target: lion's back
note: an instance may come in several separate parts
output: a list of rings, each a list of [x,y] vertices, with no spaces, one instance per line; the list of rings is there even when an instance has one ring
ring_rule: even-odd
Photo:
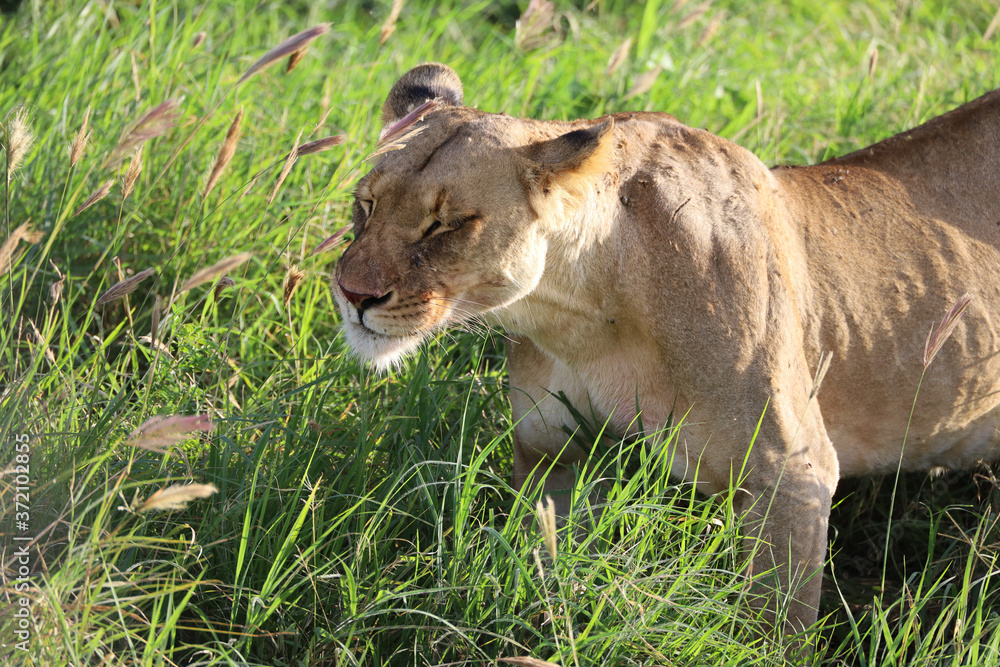
[[[819,401],[846,475],[891,470],[897,465],[912,401],[918,398],[903,458],[904,467],[916,469],[932,466],[966,467],[979,458],[996,458],[1000,420],[1000,240],[1000,110],[1000,95],[993,93],[934,121],[846,157],[810,167],[774,169],[787,219],[801,239],[808,269],[800,281],[806,353],[814,359],[827,350],[835,355]],[[930,330],[966,291],[973,299],[954,333],[926,372],[918,395],[917,384],[925,365],[924,347]]]

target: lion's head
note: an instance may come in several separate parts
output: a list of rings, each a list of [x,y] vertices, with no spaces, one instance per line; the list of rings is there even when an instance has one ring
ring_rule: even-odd
[[[354,239],[336,267],[334,293],[342,313],[347,341],[360,357],[380,367],[391,366],[438,328],[459,323],[509,305],[534,290],[545,270],[548,241],[545,218],[571,200],[589,176],[601,171],[610,153],[612,121],[558,124],[527,121],[462,107],[462,86],[453,69],[434,63],[413,68],[396,83],[383,106],[383,119],[389,127],[426,100],[436,99],[442,104],[419,121],[423,131],[408,140],[404,148],[386,153],[356,187],[353,215]]]

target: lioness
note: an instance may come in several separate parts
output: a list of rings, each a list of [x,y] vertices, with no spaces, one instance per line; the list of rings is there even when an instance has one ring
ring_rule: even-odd
[[[334,288],[348,342],[359,356],[385,368],[437,330],[472,318],[485,318],[507,331],[514,437],[514,485],[532,484],[546,471],[544,490],[567,489],[587,452],[568,443],[562,427],[575,421],[556,393],[593,410],[623,437],[636,427],[637,406],[647,431],[665,426],[670,413],[687,416],[668,450],[673,472],[711,495],[743,476],[737,502],[753,557],[750,572],[771,594],[763,606],[772,617],[786,600],[785,632],[798,632],[816,621],[831,499],[840,477],[933,467],[961,468],[998,454],[1000,413],[1000,91],[993,92],[910,131],[859,151],[815,166],[769,169],[749,151],[663,113],[617,113],[595,120],[565,122],[518,119],[462,106],[462,84],[453,69],[433,63],[413,68],[394,85],[383,107],[383,120],[391,125],[426,100],[440,100],[402,149],[385,154],[357,186],[353,217],[355,238],[336,267]],[[966,291],[974,294],[970,307],[924,377],[903,446],[928,331]],[[818,394],[813,376],[825,351],[833,361]]]

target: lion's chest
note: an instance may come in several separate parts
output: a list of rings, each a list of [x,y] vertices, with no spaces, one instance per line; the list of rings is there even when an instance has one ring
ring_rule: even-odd
[[[545,349],[544,361],[519,370],[519,378],[538,389],[531,392],[536,406],[548,406],[539,410],[528,410],[525,419],[539,421],[537,434],[543,429],[552,435],[548,455],[554,455],[566,442],[564,427],[575,430],[581,418],[586,420],[591,428],[613,438],[642,435],[649,437],[648,444],[655,446],[666,440],[665,428],[680,421],[687,398],[677,393],[661,351],[655,342],[617,339],[614,344],[600,346],[600,354],[585,356],[557,347]],[[682,466],[676,470],[677,477],[688,477]],[[511,387],[517,393],[528,387]],[[547,428],[542,429],[542,422],[547,422]]]
[[[650,370],[650,360],[641,363],[613,352],[597,362],[577,367],[576,373],[593,407],[594,416],[608,425],[614,434],[621,436],[653,432],[665,426],[670,418],[671,400],[663,390],[666,383]]]

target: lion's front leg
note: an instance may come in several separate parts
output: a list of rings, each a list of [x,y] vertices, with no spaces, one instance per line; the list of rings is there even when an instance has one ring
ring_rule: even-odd
[[[536,446],[522,441],[515,433],[514,444],[514,462],[513,487],[529,496],[540,489],[540,497],[550,496],[554,502],[557,516],[563,518],[568,516],[572,508],[572,493],[576,480],[575,470],[572,463],[567,464],[556,458],[555,460]]]
[[[783,480],[778,486],[747,484],[748,488],[737,508],[743,516],[746,552],[752,557],[748,566],[753,606],[764,611],[766,619],[786,636],[800,633],[816,621],[828,535],[828,523],[832,494],[830,488],[806,477],[793,480]],[[784,617],[783,627],[776,626],[775,619]]]
[[[747,457],[746,475],[734,497],[736,509],[742,514],[747,551],[751,557],[748,567],[752,605],[763,611],[766,619],[785,636],[801,633],[816,621],[828,541],[828,522],[832,498],[839,476],[836,454],[827,436],[816,403],[794,406],[776,396],[765,413],[758,437]],[[784,617],[783,627],[775,621]]]

